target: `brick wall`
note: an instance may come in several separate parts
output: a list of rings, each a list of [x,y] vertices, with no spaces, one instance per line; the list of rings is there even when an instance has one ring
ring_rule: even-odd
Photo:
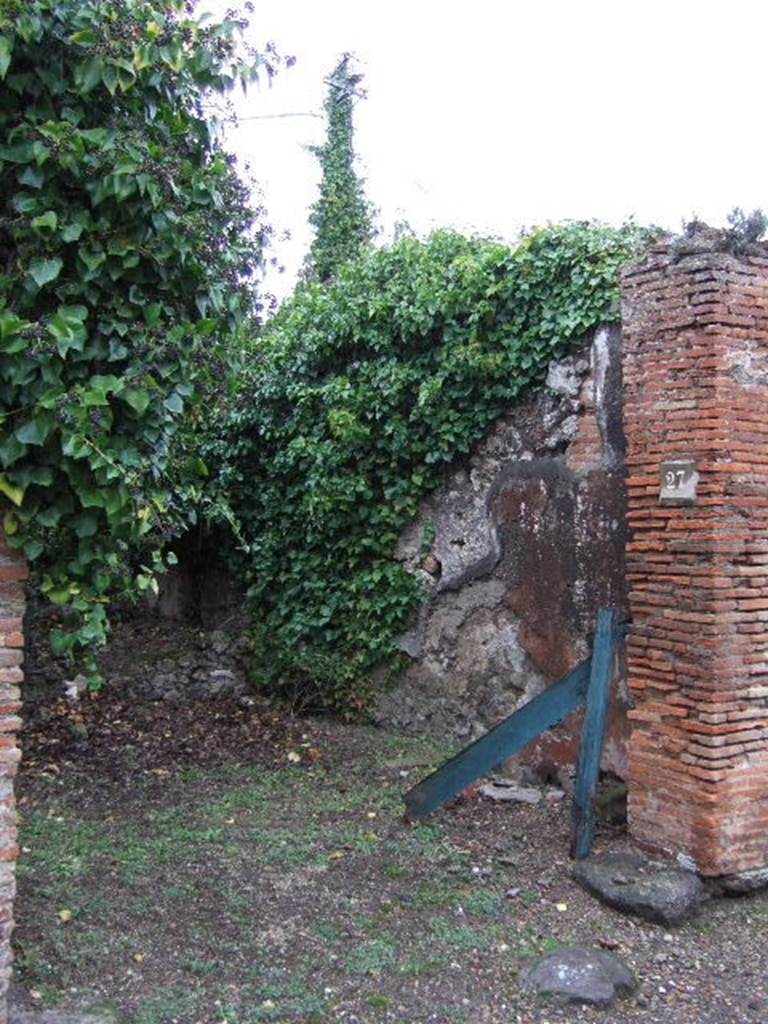
[[[27,576],[26,563],[7,547],[4,535],[0,529],[0,1024],[6,1024],[5,996],[10,976],[10,938],[13,925],[13,902],[15,890],[15,862],[18,852],[16,840],[16,818],[13,781],[20,755],[16,740],[16,734],[21,724],[18,714],[20,707],[20,686],[22,679],[23,643],[24,581]]]
[[[629,644],[629,684],[634,700],[629,758],[630,832],[643,846],[692,860],[701,873],[711,876],[741,876],[746,884],[768,866],[768,262],[763,253],[738,258],[721,250],[723,237],[710,233],[660,244],[624,274],[624,366],[630,539],[626,553],[633,627]],[[665,459],[694,461],[700,479],[694,505],[660,504],[660,465]]]

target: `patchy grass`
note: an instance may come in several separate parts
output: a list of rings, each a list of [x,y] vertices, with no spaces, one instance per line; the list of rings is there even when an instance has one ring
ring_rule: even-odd
[[[568,867],[569,809],[561,804],[512,807],[473,800],[415,826],[402,821],[401,793],[443,756],[440,747],[367,729],[304,723],[320,756],[301,765],[236,763],[134,772],[112,790],[74,764],[57,774],[28,772],[20,781],[22,824],[16,940],[18,980],[39,1006],[109,1001],[130,1024],[336,1024],[420,1024],[533,1022],[545,1019],[516,986],[517,968],[525,958],[576,940],[618,949],[641,976],[641,997],[622,1006],[622,1021],[692,1021],[719,1024],[761,1020],[747,1000],[760,1000],[768,965],[763,944],[752,941],[748,968],[740,950],[765,929],[767,897],[711,904],[697,921],[668,938],[663,930],[622,918],[591,900],[570,881]],[[593,1011],[558,1008],[547,1004],[546,1020],[604,1020]],[[715,956],[720,997],[713,999],[710,980]],[[601,842],[621,842],[615,831],[602,833]]]

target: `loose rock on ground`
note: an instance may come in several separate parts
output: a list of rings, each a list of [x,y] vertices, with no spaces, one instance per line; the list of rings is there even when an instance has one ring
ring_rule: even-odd
[[[679,925],[696,914],[704,898],[704,889],[701,881],[695,873],[682,868],[658,864],[631,853],[612,852],[593,856],[577,863],[573,870],[573,877],[589,892],[608,905],[623,913],[633,914],[651,922],[671,926]]]
[[[609,1006],[618,998],[630,995],[637,987],[636,979],[624,962],[616,955],[585,947],[576,946],[562,948],[526,966],[521,970],[520,983],[522,987],[542,995],[550,995],[569,1003],[588,1004],[603,1007]]]

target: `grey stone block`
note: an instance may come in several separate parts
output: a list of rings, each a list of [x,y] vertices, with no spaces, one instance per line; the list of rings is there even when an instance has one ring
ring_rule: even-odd
[[[564,1002],[571,1003],[589,1004],[601,1007],[608,1007],[618,998],[630,995],[637,986],[636,978],[625,963],[615,955],[585,947],[565,947],[524,965],[520,973],[521,988],[543,995],[553,996]]]

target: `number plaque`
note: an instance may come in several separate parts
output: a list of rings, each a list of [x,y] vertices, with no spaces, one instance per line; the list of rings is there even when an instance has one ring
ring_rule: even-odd
[[[695,503],[699,476],[695,463],[689,460],[675,460],[661,463],[660,472],[660,494],[659,501],[661,505],[691,505]]]

